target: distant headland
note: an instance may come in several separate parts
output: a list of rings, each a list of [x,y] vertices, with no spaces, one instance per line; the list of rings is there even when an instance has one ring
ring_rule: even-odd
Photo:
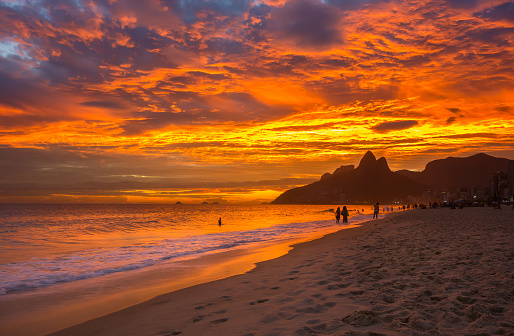
[[[332,174],[326,173],[321,176],[320,180],[304,186],[288,190],[275,199],[271,204],[338,204],[342,203],[363,204],[378,202],[384,203],[403,202],[454,201],[458,199],[487,202],[496,194],[503,197],[512,197],[514,190],[514,160],[494,157],[486,154],[478,154],[463,158],[450,157],[429,162],[423,171],[417,172],[407,170],[391,171],[384,156],[378,159],[369,150],[362,158],[357,168],[352,165],[342,166],[336,169]]]

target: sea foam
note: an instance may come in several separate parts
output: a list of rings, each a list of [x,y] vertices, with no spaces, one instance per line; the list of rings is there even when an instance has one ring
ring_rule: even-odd
[[[100,248],[83,249],[66,253],[51,254],[44,257],[33,257],[29,259],[7,263],[0,266],[0,295],[36,289],[52,285],[94,278],[120,272],[132,271],[186,258],[193,258],[247,246],[251,244],[267,243],[287,239],[299,239],[317,236],[343,228],[349,224],[354,224],[368,219],[369,215],[358,214],[352,216],[350,223],[346,224],[336,224],[333,219],[275,225],[247,230],[232,230],[174,238],[154,239],[150,240],[146,243],[136,242],[119,246],[111,246],[107,245]]]

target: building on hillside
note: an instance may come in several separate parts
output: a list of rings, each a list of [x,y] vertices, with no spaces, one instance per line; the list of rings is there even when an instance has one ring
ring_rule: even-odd
[[[501,196],[506,195],[506,190],[508,195],[508,174],[504,172],[499,171],[493,174],[493,192],[496,194]]]
[[[489,185],[484,185],[484,199],[488,199],[491,198],[492,194],[492,185],[488,184]]]
[[[508,186],[510,194],[510,195],[514,195],[514,160],[510,160],[508,164]]]

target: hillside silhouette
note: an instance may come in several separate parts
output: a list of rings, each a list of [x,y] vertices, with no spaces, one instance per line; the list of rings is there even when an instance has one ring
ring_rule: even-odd
[[[449,158],[435,160],[428,163],[423,171],[417,172],[407,170],[403,170],[396,172],[432,189],[441,190],[448,190],[460,187],[464,187],[477,186],[481,187],[492,184],[492,177],[494,173],[500,171],[507,172],[508,164],[510,160],[505,158],[498,158],[483,153],[463,158],[447,157]]]
[[[371,203],[378,202],[385,203],[397,200],[404,200],[409,196],[419,196],[425,191],[429,189],[442,191],[474,186],[482,187],[486,185],[491,185],[493,174],[499,171],[507,172],[509,159],[495,157],[485,154],[477,154],[469,157],[461,158],[450,157],[429,162],[423,171],[419,172],[404,170],[393,172],[389,169],[386,159],[382,157],[377,160],[372,152],[368,150],[361,160],[357,168],[352,165],[342,166],[331,173],[322,174],[320,181],[288,190],[275,199],[271,204],[324,204],[347,203]]]
[[[368,151],[361,160],[357,168],[353,169],[353,166],[343,166],[337,170],[332,174],[324,174],[321,180],[308,185],[291,189],[285,192],[272,202],[274,204],[330,204],[337,203],[344,197],[348,203],[362,203],[387,202],[397,199],[403,199],[410,195],[416,195],[420,194],[425,190],[425,186],[405,176],[391,171],[387,163],[386,159],[382,157],[377,160],[372,152]]]

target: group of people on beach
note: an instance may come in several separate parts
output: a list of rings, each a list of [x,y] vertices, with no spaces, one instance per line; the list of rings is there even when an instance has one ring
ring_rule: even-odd
[[[343,207],[342,211],[339,206],[335,212],[336,222],[337,223],[341,222],[340,221],[341,215],[343,218],[343,223],[347,223],[348,221],[349,212],[346,206],[343,206]],[[377,218],[378,220],[379,208],[379,203],[377,202],[374,206],[374,208],[373,219]]]
[[[336,222],[337,223],[341,222],[340,221],[341,215],[343,218],[343,223],[349,222],[348,221],[349,211],[348,211],[346,206],[343,206],[343,207],[342,211],[339,206],[335,212]]]

